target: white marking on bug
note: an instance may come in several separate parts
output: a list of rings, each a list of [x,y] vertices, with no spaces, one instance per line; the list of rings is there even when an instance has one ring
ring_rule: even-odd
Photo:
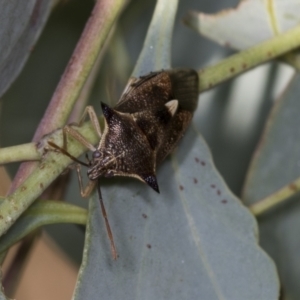
[[[174,117],[175,112],[176,113],[178,106],[178,100],[174,99],[175,100],[171,100],[166,103],[165,106],[168,110],[172,117],[173,115]]]

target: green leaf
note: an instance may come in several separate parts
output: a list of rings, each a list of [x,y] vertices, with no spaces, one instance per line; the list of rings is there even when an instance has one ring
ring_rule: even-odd
[[[161,167],[158,173],[161,194],[157,195],[148,187],[132,180],[126,180],[116,185],[105,186],[103,196],[106,202],[110,223],[113,231],[119,257],[117,261],[112,260],[107,236],[97,197],[93,198],[90,203],[90,215],[88,223],[84,255],[74,299],[95,299],[99,295],[105,299],[198,299],[200,294],[202,299],[277,299],[279,286],[274,264],[257,244],[257,225],[252,215],[229,190],[215,169],[208,148],[195,128],[190,128],[176,154]]]
[[[1,22],[0,35],[0,96],[5,92],[21,71],[41,32],[47,19],[52,6],[52,1],[46,0],[37,0],[21,1],[14,0],[10,1],[1,1],[0,6],[0,18]]]
[[[151,71],[171,68],[171,44],[174,21],[177,9],[178,4],[178,0],[172,0],[166,1],[162,0],[158,0],[155,9],[154,14],[152,18],[142,50],[139,57],[134,70],[132,74],[133,77],[138,77],[146,74],[151,72]]]
[[[300,92],[300,74],[297,74],[292,81],[282,97],[275,105],[268,120],[264,133],[256,153],[251,163],[248,173],[248,178],[245,186],[243,200],[248,204],[252,204],[269,195],[293,181],[300,176],[300,149],[299,145],[300,135],[300,120],[299,116],[300,106],[299,98]],[[276,208],[259,218],[261,242],[262,246],[271,256],[275,260],[284,289],[287,295],[292,299],[299,299],[300,295],[300,288],[298,282],[300,267],[298,261],[300,242],[298,235],[298,229],[300,225],[300,210],[299,195],[292,198],[289,202]]]
[[[44,200],[35,202],[17,221],[9,230],[7,233],[0,238],[0,253],[2,253],[14,244],[20,240],[28,234],[38,228],[44,225],[58,223],[71,223],[84,224],[86,223],[87,213],[85,209],[66,203],[58,201],[48,201]]]
[[[209,14],[194,12],[188,13],[184,19],[185,24],[197,31],[201,34],[223,45],[232,47],[239,50],[248,48],[269,38],[294,27],[299,24],[300,18],[299,14],[300,10],[300,0],[273,0],[269,1],[253,0],[242,0],[237,8],[224,10],[214,14]]]

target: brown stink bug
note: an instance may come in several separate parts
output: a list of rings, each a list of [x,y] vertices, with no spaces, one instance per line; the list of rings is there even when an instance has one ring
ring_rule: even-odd
[[[146,183],[157,192],[159,191],[156,175],[156,169],[166,156],[171,153],[186,130],[191,120],[197,105],[198,95],[198,75],[196,71],[189,69],[173,69],[154,72],[139,78],[132,78],[128,84],[121,98],[114,108],[101,103],[105,124],[102,132],[95,112],[91,105],[87,107],[78,126],[82,124],[86,115],[88,114],[95,130],[99,136],[100,140],[97,146],[91,144],[70,125],[64,126],[64,149],[49,141],[50,145],[80,164],[88,167],[87,175],[90,181],[84,189],[80,173],[80,165],[76,166],[82,196],[87,198],[101,177],[125,176],[134,177]],[[88,164],[80,161],[67,152],[67,135],[70,135],[93,152],[92,157]],[[103,202],[99,184],[98,190],[102,212],[111,244],[112,255],[115,260],[117,255],[112,234]]]

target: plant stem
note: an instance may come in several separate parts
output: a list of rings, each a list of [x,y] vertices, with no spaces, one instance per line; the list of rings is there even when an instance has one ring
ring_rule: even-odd
[[[300,47],[300,26],[297,26],[292,29],[248,49],[240,52],[228,58],[223,60],[215,65],[201,70],[199,72],[199,93],[209,89],[210,89],[219,84],[240,74],[261,64],[280,56],[297,48]]]
[[[10,147],[2,148],[0,150],[0,164],[2,164],[20,161],[39,160],[41,159],[41,156],[39,152],[35,143],[26,143],[28,144],[24,144]]]
[[[2,253],[7,250],[7,249],[33,231],[40,227],[48,224],[65,223],[71,223],[85,225],[87,220],[87,210],[80,207],[59,201],[47,200],[42,200],[34,203],[21,217],[8,232],[8,233],[1,238],[0,249],[0,253]]]
[[[85,82],[109,33],[111,28],[124,6],[126,1],[122,0],[98,0],[84,29],[84,30],[65,71],[56,89],[49,105],[34,137],[34,141],[38,141],[42,136],[64,125]]]
[[[291,183],[290,183],[274,193],[261,200],[250,206],[249,207],[250,211],[256,216],[260,215],[265,212],[282,202],[287,200],[292,196],[298,192],[300,191],[300,176],[299,178]]]
[[[69,158],[62,154],[51,151],[44,151],[43,157],[38,166],[13,193],[10,194],[7,198],[0,202],[0,236],[4,234],[14,223],[17,219],[41,194],[53,181],[57,177],[61,174],[66,167],[72,162]],[[87,122],[77,129],[90,143],[95,144],[99,138],[93,130],[90,122]],[[58,145],[62,145],[62,130],[58,130],[50,135],[47,135],[41,142],[42,145],[47,145],[47,141],[50,140]],[[79,143],[73,140],[72,142],[68,143],[68,151],[77,157],[85,151],[87,150]]]
[[[97,58],[100,51],[106,40],[111,28],[127,2],[126,0],[97,0],[90,17],[87,23],[65,71],[56,89],[49,105],[37,129],[33,138],[33,142],[38,142],[44,135],[53,131],[65,125],[77,98]],[[36,167],[36,163],[27,163],[21,165],[11,187],[10,191],[12,191],[23,182]]]

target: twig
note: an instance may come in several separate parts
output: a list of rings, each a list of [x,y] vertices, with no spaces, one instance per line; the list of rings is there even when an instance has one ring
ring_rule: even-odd
[[[33,142],[37,142],[46,134],[55,130],[63,126],[67,120],[77,98],[84,84],[109,33],[112,26],[126,3],[126,0],[98,0],[95,5],[90,17],[65,71],[56,89],[49,105],[34,135]],[[36,163],[27,163],[22,164],[13,182],[10,192],[20,185],[36,167]]]
[[[295,194],[300,191],[300,178],[298,178],[298,179],[287,185],[282,188],[274,193],[250,206],[249,207],[250,211],[256,216],[260,215],[265,212],[269,210],[280,203],[285,201]]]
[[[221,83],[247,71],[257,66],[280,56],[299,47],[300,47],[300,26],[293,27],[294,28],[266,41],[240,52],[225,59],[213,66],[203,69],[199,71],[199,93],[212,88]]]

